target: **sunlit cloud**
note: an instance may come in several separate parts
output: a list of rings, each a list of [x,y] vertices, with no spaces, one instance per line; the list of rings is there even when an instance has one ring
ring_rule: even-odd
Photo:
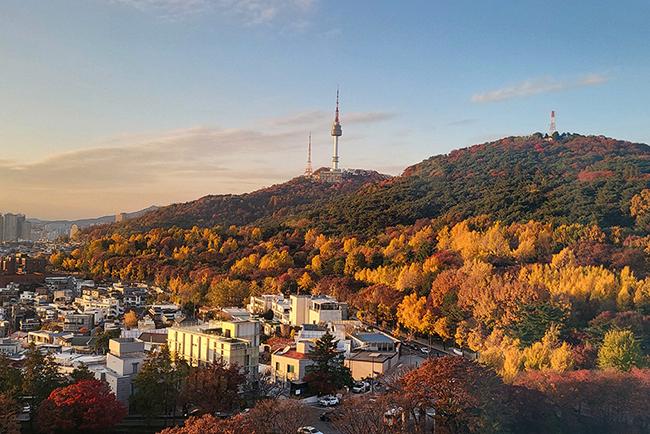
[[[12,185],[11,189],[0,189],[0,204],[10,209],[1,209],[0,212],[20,211],[32,216],[47,218],[88,217],[102,215],[115,211],[133,211],[149,206],[196,199],[207,194],[242,193],[287,180],[302,173],[306,151],[307,128],[314,127],[315,166],[328,164],[330,151],[329,128],[332,114],[315,111],[308,111],[280,119],[258,122],[246,128],[230,129],[202,126],[148,134],[130,134],[113,137],[96,146],[52,154],[37,161],[0,160],[0,185]],[[378,122],[392,118],[394,114],[381,112],[351,112],[346,125]],[[346,134],[346,141],[350,141],[365,137],[362,132]]]
[[[589,74],[577,79],[571,80],[558,80],[551,77],[546,77],[529,80],[509,86],[482,93],[475,94],[471,97],[471,101],[475,103],[484,103],[501,101],[518,98],[522,98],[545,93],[563,91],[575,88],[590,86],[596,86],[607,82],[609,77],[599,74]]]

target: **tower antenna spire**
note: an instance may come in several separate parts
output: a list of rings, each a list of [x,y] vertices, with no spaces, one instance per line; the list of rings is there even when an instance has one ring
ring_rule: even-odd
[[[307,163],[305,171],[305,176],[310,177],[311,177],[313,173],[311,156],[312,150],[311,132],[309,133],[308,146],[308,156]]]
[[[331,135],[333,138],[333,148],[332,165],[330,171],[331,177],[334,182],[339,182],[342,177],[342,172],[339,166],[339,162],[338,147],[339,137],[342,136],[342,130],[340,122],[339,90],[338,85],[337,88],[335,118],[333,124],[332,123]]]
[[[556,131],[557,133],[556,124],[556,115],[554,109],[552,112],[551,110],[550,121],[549,132],[549,136],[552,136]]]

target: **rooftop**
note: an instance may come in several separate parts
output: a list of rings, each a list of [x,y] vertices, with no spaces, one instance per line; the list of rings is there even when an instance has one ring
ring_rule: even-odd
[[[386,335],[382,333],[366,332],[353,333],[353,337],[363,342],[380,343],[392,343],[397,342],[397,340]]]
[[[281,357],[285,357],[297,360],[303,360],[310,359],[309,355],[305,353],[298,352],[295,348],[291,348],[288,352],[286,349],[280,349],[273,353],[273,355]]]
[[[327,329],[326,327],[314,324],[303,324],[302,327],[303,330],[308,331],[327,331]]]
[[[394,357],[398,352],[378,352],[362,351],[358,351],[350,354],[350,356],[346,359],[350,360],[366,362],[371,362],[382,363]]]

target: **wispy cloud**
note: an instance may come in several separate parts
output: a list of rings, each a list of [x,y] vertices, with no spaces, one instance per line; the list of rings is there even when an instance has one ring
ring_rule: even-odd
[[[560,80],[549,77],[545,77],[529,80],[509,86],[482,93],[475,94],[471,97],[471,101],[475,103],[483,103],[494,102],[518,98],[522,98],[544,93],[562,91],[580,87],[593,86],[599,85],[607,82],[609,78],[601,74],[588,74],[577,79],[571,80]]]
[[[275,126],[288,126],[297,125],[310,126],[328,124],[333,120],[334,113],[321,110],[308,110],[300,113],[278,118],[274,118],[268,121],[269,124]],[[341,117],[342,123],[358,124],[383,122],[395,118],[398,114],[391,112],[374,111],[370,112],[356,112],[342,113]]]
[[[211,13],[218,13],[236,17],[246,24],[251,25],[270,23],[282,16],[289,16],[293,19],[297,19],[302,23],[307,22],[300,17],[310,12],[314,7],[316,0],[108,0],[108,1],[133,7],[144,12],[152,13],[162,18],[175,20],[197,15]]]
[[[315,149],[315,161],[328,161],[329,146],[328,133],[331,114],[318,111],[308,111],[272,121],[262,120],[245,128],[228,129],[202,126],[149,134],[132,134],[113,137],[95,146],[72,151],[55,153],[39,160],[29,162],[0,159],[0,185],[8,185],[12,188],[0,189],[0,211],[19,211],[38,217],[72,217],[102,215],[120,210],[140,209],[153,204],[163,205],[168,203],[191,200],[206,194],[241,193],[286,180],[301,173],[305,152],[306,128],[313,128]],[[358,112],[349,114],[345,124],[377,122],[391,118],[394,114],[381,112]],[[353,135],[346,134],[347,140],[353,140]]]
[[[474,124],[478,122],[478,119],[472,118],[468,118],[464,119],[461,119],[449,122],[444,126],[448,126],[455,127],[458,126],[465,126]]]

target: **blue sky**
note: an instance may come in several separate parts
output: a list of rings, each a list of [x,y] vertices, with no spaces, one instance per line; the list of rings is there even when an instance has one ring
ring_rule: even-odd
[[[341,87],[343,135],[341,142],[342,166],[373,169],[393,174],[429,156],[494,138],[547,130],[549,110],[558,112],[558,130],[601,135],[650,143],[650,25],[650,4],[646,1],[487,1],[185,0],[3,0],[0,7],[0,212],[19,211],[42,218],[86,217],[194,199],[206,194],[249,191],[299,175],[304,168],[306,139],[310,129],[314,137],[314,163],[327,166],[331,147],[328,132],[337,84]]]

